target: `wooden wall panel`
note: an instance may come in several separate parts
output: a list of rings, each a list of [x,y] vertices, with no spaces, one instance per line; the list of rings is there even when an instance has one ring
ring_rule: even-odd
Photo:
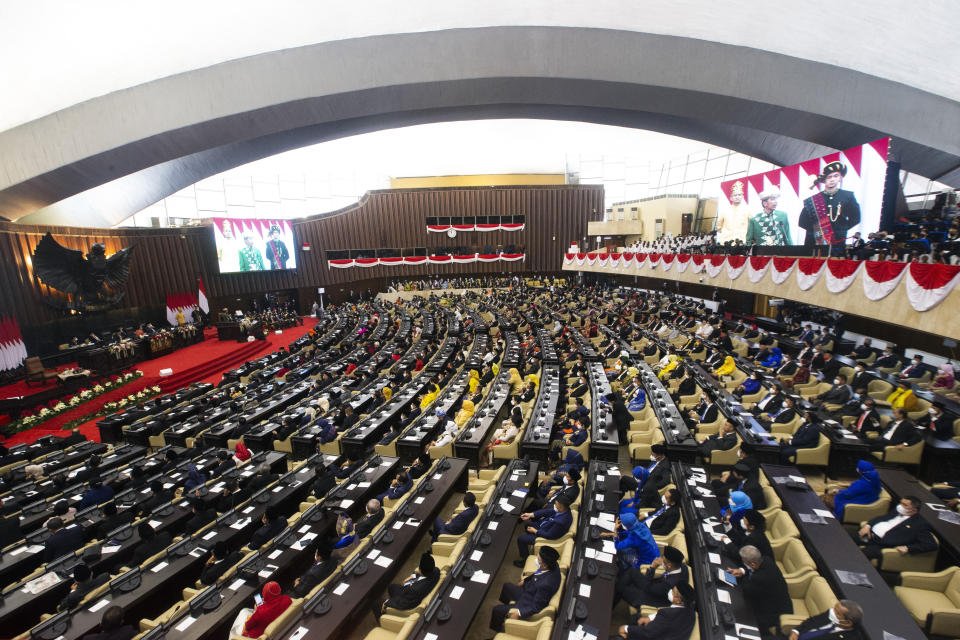
[[[104,242],[108,255],[129,245],[136,245],[124,301],[120,306],[144,317],[161,315],[167,294],[196,291],[197,277],[202,277],[212,302],[228,301],[270,291],[287,290],[315,291],[317,286],[349,290],[352,284],[365,288],[372,282],[386,282],[393,278],[441,275],[559,272],[564,251],[572,241],[584,237],[588,220],[601,220],[604,200],[602,187],[590,185],[444,188],[369,192],[357,205],[333,213],[291,221],[298,244],[309,241],[313,250],[306,252],[294,247],[299,267],[296,271],[218,274],[210,226],[175,229],[95,229],[71,227],[43,227],[0,222],[0,315],[14,315],[27,336],[27,326],[37,331],[47,323],[62,323],[62,316],[43,301],[50,292],[33,274],[30,257],[37,243],[48,230],[61,245],[87,252],[92,243]],[[326,251],[371,248],[489,246],[523,246],[527,255],[525,262],[430,266],[328,269]],[[466,232],[454,238],[426,231],[427,216],[526,215],[525,230],[517,232]],[[308,307],[314,299],[301,297],[301,304]]]

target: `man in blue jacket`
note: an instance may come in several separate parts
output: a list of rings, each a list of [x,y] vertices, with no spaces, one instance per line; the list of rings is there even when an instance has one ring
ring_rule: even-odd
[[[512,619],[527,619],[547,606],[554,595],[560,587],[561,579],[558,562],[559,554],[553,547],[541,546],[538,555],[538,570],[519,583],[504,583],[499,598],[501,603],[492,609],[490,628],[498,632],[504,631],[504,621],[508,616]]]
[[[77,512],[88,507],[100,505],[109,501],[114,497],[114,489],[108,485],[104,486],[100,480],[91,480],[89,489],[83,493],[82,498],[76,506]]]
[[[803,417],[803,421],[796,431],[791,437],[782,439],[780,441],[781,448],[780,453],[780,460],[781,464],[788,464],[792,463],[798,449],[813,448],[819,444],[820,438],[820,432],[812,412],[807,412]]]
[[[440,535],[445,534],[460,535],[466,531],[470,524],[476,517],[478,513],[478,509],[475,496],[472,492],[467,492],[464,497],[463,501],[464,509],[458,514],[452,518],[448,523],[439,518],[435,519],[434,527],[430,535],[435,543]]]
[[[534,544],[537,537],[552,540],[558,539],[568,531],[572,523],[572,515],[570,511],[570,499],[566,496],[560,496],[552,507],[547,507],[529,514],[520,515],[525,524],[525,532],[518,537],[517,543],[521,558],[514,562],[515,566],[524,567],[525,559],[530,553],[530,546]]]
[[[382,504],[386,498],[395,500],[399,498],[412,488],[413,482],[406,471],[400,471],[397,475],[387,490],[376,497]]]

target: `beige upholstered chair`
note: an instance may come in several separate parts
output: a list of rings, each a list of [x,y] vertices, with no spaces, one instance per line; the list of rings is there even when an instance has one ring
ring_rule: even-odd
[[[960,568],[953,566],[937,573],[901,572],[901,585],[894,587],[894,591],[920,627],[930,636],[957,637],[960,626]]]

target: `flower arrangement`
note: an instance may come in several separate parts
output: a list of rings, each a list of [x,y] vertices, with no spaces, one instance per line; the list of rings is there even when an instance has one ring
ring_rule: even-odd
[[[8,435],[23,431],[38,425],[67,411],[72,410],[85,403],[143,376],[143,371],[127,371],[121,376],[114,376],[111,380],[96,384],[91,389],[80,389],[71,397],[64,399],[58,399],[51,401],[49,405],[35,408],[31,411],[25,411],[20,419],[9,423],[3,427],[3,432]],[[152,396],[160,393],[159,386],[151,388]],[[77,424],[87,421],[88,418],[71,422]],[[137,394],[131,394],[130,398],[137,399]]]
[[[171,347],[173,342],[173,334],[168,330],[159,330],[150,337],[150,348],[151,352],[158,352]]]
[[[97,411],[68,422],[61,428],[65,430],[69,430],[88,421],[109,415],[135,404],[141,404],[145,401],[161,394],[162,390],[158,385],[143,389],[136,394],[131,394],[124,398],[106,403]]]

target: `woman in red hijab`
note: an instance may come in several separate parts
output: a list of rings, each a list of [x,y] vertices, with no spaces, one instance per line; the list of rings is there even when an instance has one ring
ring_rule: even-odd
[[[247,620],[243,629],[243,636],[251,638],[258,638],[263,634],[267,626],[281,615],[291,605],[291,598],[283,594],[278,582],[272,581],[265,584],[262,591],[263,602],[255,608],[252,614]]]

